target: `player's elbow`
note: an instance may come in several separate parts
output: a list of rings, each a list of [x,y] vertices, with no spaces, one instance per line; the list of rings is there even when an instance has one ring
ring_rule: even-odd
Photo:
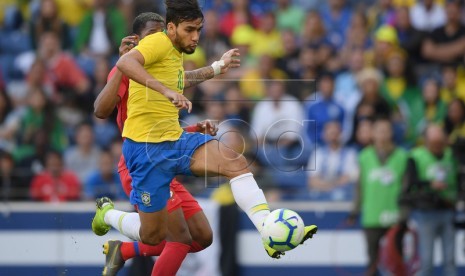
[[[94,116],[100,119],[104,119],[108,118],[108,115],[104,112],[101,110],[97,108],[94,108]]]
[[[127,73],[128,63],[130,63],[129,57],[126,55],[124,55],[117,61],[116,66],[123,74],[125,74]]]
[[[111,114],[112,110],[110,111],[108,110],[96,103],[94,103],[94,116],[100,119],[104,119],[108,118]]]

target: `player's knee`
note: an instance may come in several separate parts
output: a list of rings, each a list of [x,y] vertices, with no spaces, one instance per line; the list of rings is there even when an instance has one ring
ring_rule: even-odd
[[[170,234],[171,240],[177,242],[190,245],[192,242],[192,237],[187,227],[188,226],[184,227],[178,227],[180,228],[170,232]]]
[[[249,172],[247,159],[242,155],[232,150],[230,150],[226,157],[225,155],[225,160],[223,165],[224,169],[222,171],[223,173],[226,177],[233,178],[242,174],[247,173]]]
[[[213,240],[213,234],[211,228],[210,228],[203,230],[201,235],[196,242],[200,244],[203,249],[204,247],[204,249],[208,247],[212,244]]]
[[[141,231],[140,236],[142,244],[143,243],[149,245],[156,245],[160,243],[165,240],[167,235],[167,231],[163,229],[160,229],[156,231],[147,232],[149,231]]]

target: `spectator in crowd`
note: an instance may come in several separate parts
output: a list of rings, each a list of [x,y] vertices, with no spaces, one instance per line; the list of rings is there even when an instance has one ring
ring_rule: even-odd
[[[453,225],[455,204],[457,195],[458,181],[457,164],[451,149],[447,145],[447,138],[442,128],[437,125],[429,125],[425,133],[425,145],[412,150],[408,163],[401,200],[401,205],[411,211],[411,216],[418,225],[417,229],[419,238],[420,266],[419,275],[426,276],[433,275],[434,268],[433,259],[434,246],[436,238],[441,238],[443,257],[443,274],[452,276],[457,275],[455,264],[455,230]]]
[[[230,121],[226,120],[225,113],[225,107],[227,103],[221,97],[217,97],[209,100],[206,106],[205,119],[210,119],[217,123],[219,128],[216,137],[221,141],[223,135],[229,132],[233,127]]]
[[[52,149],[59,151],[63,151],[68,144],[67,138],[61,121],[58,117],[52,104],[47,98],[44,91],[38,88],[35,88],[28,93],[28,104],[21,117],[19,125],[17,125],[16,133],[17,141],[20,143],[14,152],[15,159],[19,161],[34,156],[37,152],[37,145],[36,136],[38,131],[43,131],[44,139],[45,139],[44,143]]]
[[[413,109],[412,107],[412,114],[411,118],[415,118],[415,120],[410,120],[411,130],[415,132],[411,135],[417,139],[415,140],[421,140],[420,138],[424,132],[427,126],[431,124],[441,124],[444,120],[446,116],[447,112],[447,107],[445,103],[440,99],[439,94],[439,84],[437,80],[433,78],[429,78],[423,81],[422,88],[422,101],[419,101]]]
[[[377,29],[381,26],[387,24],[392,24],[395,20],[395,9],[394,4],[392,0],[382,0],[378,1],[375,1],[373,5],[369,8],[367,13],[368,25],[371,32]]]
[[[462,2],[458,0],[447,1],[446,8],[447,21],[444,25],[433,30],[423,44],[422,49],[422,53],[425,58],[432,62],[437,62],[444,65],[449,64],[457,65],[463,63],[463,59],[465,48],[465,27],[461,21]]]
[[[19,122],[19,116],[15,116],[14,113],[13,104],[10,97],[4,89],[0,88],[0,149],[7,150],[13,150],[15,145],[14,136],[14,132],[17,128],[16,126]]]
[[[95,138],[95,142],[98,146],[100,148],[108,148],[115,137],[120,137],[121,136],[119,131],[117,127],[113,122],[112,119],[106,118],[108,119],[100,119],[94,116],[93,119],[93,130]]]
[[[447,115],[444,122],[444,127],[445,131],[448,136],[449,144],[453,144],[459,139],[465,139],[465,104],[463,100],[459,99],[455,99],[448,105]]]
[[[407,7],[400,7],[396,9],[396,22],[394,26],[396,30],[398,37],[399,41],[399,45],[407,54],[407,64],[415,64],[418,68],[424,61],[421,54],[421,49],[423,41],[426,35],[426,33],[415,28],[411,23],[411,18]]]
[[[308,164],[308,181],[311,197],[316,199],[325,200],[352,200],[353,185],[358,177],[357,157],[354,150],[342,145],[341,133],[342,131],[340,123],[336,121],[331,121],[326,124],[324,128],[324,146],[317,147],[315,153],[311,155]]]
[[[71,28],[76,28],[83,18],[87,12],[91,9],[93,0],[76,0],[72,1],[66,0],[55,0],[57,4],[59,13],[59,17],[63,19],[65,23],[67,23]]]
[[[251,45],[250,53],[254,56],[268,55],[276,59],[283,56],[284,52],[283,48],[283,44],[280,32],[276,29],[276,19],[274,13],[268,12],[260,17],[258,29],[256,30],[255,37]]]
[[[280,192],[286,197],[293,197],[305,190],[305,174],[303,169],[308,159],[308,152],[311,147],[302,139],[303,131],[302,127],[303,119],[303,108],[301,102],[286,93],[285,81],[269,81],[266,87],[267,97],[256,104],[252,114],[250,136],[256,139],[258,147],[257,153],[257,157],[260,162],[269,168],[270,173],[279,185]]]
[[[247,71],[242,77],[239,84],[244,97],[249,100],[258,100],[262,99],[265,95],[266,91],[265,90],[266,82],[273,80],[283,80],[287,78],[286,74],[282,71],[276,68],[275,63],[275,59],[269,55],[263,55],[259,57],[258,62],[257,68],[253,68]]]
[[[243,124],[250,121],[250,113],[237,83],[234,83],[227,88],[225,94],[225,118],[229,120],[234,125],[239,128],[248,128]]]
[[[377,68],[381,69],[385,66],[387,55],[398,48],[399,41],[398,38],[397,33],[395,28],[389,25],[383,25],[375,32],[374,37],[374,45],[373,50],[366,53],[367,54],[368,64]]]
[[[368,49],[372,47],[372,43],[367,24],[367,18],[363,12],[356,12],[352,15],[349,27],[345,34],[345,42],[342,48],[344,52],[345,51],[349,51],[356,48],[363,49]]]
[[[0,198],[2,201],[17,200],[25,200],[29,199],[29,190],[30,178],[28,174],[23,172],[15,166],[15,163],[11,154],[7,152],[2,150],[0,153],[0,193],[1,197]]]
[[[40,0],[40,8],[38,17],[30,22],[29,33],[31,37],[31,43],[34,49],[38,47],[39,42],[42,35],[47,32],[51,32],[55,33],[61,43],[61,49],[69,49],[71,46],[71,34],[67,24],[63,22],[59,16],[57,4],[54,0]]]
[[[465,81],[463,78],[458,76],[457,67],[452,65],[446,65],[441,69],[442,77],[442,84],[440,92],[441,98],[445,103],[450,103],[454,98],[459,98],[465,102]]]
[[[318,84],[318,93],[316,93],[316,100],[314,103],[310,100],[315,98],[313,94],[307,99],[308,101],[306,108],[306,119],[313,123],[307,123],[307,133],[308,137],[313,143],[324,144],[323,131],[327,122],[336,121],[342,126],[344,123],[344,112],[343,107],[336,102],[333,96],[334,94],[334,77],[331,73],[326,73],[319,77]]]
[[[318,49],[311,47],[302,48],[299,56],[300,70],[300,79],[307,80],[316,80],[320,73],[321,66],[318,60]],[[314,85],[310,88],[314,90],[308,92],[307,94],[311,94],[315,92]]]
[[[105,85],[107,81],[107,77],[111,69],[107,60],[103,58],[100,58],[96,59],[96,66],[94,71],[93,80],[93,95],[92,99],[97,96],[100,91],[102,90]]]
[[[210,22],[204,25],[204,28],[202,32],[203,36],[200,40],[200,45],[205,51],[208,61],[214,61],[219,59],[230,47],[228,38],[224,34],[220,33],[219,16],[217,12],[210,10],[205,13],[205,22]]]
[[[109,0],[94,0],[93,5],[93,9],[86,14],[79,25],[78,32],[74,46],[75,52],[89,57],[102,56],[106,57],[118,54],[118,46],[123,37],[126,35],[126,23],[121,12],[114,7]]]
[[[410,14],[411,20],[413,27],[419,30],[429,32],[444,25],[446,22],[446,13],[443,6],[437,3],[433,0],[421,0],[416,2],[416,4],[410,8]]]
[[[250,53],[250,48],[252,43],[255,38],[255,29],[249,25],[240,25],[235,28],[231,36],[229,37],[232,47],[237,48],[241,54],[241,65],[242,69],[238,68],[238,74],[252,67],[256,66],[256,59]]]
[[[371,120],[366,118],[361,120],[358,125],[357,131],[354,135],[353,140],[349,140],[349,145],[354,148],[357,152],[358,153],[366,147],[372,144],[372,133],[373,131],[372,126],[372,122]]]
[[[249,0],[237,0],[231,2],[232,6],[231,10],[226,13],[222,18],[220,25],[220,29],[223,34],[229,37],[233,34],[234,29],[238,26],[245,24],[250,25],[255,28],[257,27],[259,22],[258,17],[251,12],[249,4]]]
[[[91,172],[89,177],[84,184],[83,190],[85,199],[91,200],[105,196],[115,200],[122,199],[128,199],[122,187],[119,176],[117,172],[113,157],[110,151],[104,151],[100,154],[99,167]]]
[[[357,82],[357,76],[361,71],[364,67],[364,54],[363,50],[359,48],[355,48],[350,51],[345,57],[346,61],[345,70],[339,74],[337,76],[335,80],[335,97],[342,102],[346,102],[348,98],[355,96],[354,94],[359,94],[359,88]],[[356,106],[349,106],[348,109],[352,109]],[[360,96],[356,96],[357,100],[358,100]]]
[[[417,87],[416,83],[411,71],[407,66],[405,53],[399,49],[388,54],[385,66],[386,76],[381,87],[381,93],[384,99],[389,103],[391,108],[398,117],[394,122],[395,126],[406,124],[407,132],[405,137],[403,131],[398,128],[395,128],[395,137],[400,139],[405,138],[408,143],[413,143],[417,137],[412,135],[416,132],[411,128],[421,119],[419,110],[419,104],[422,100],[420,91]]]
[[[444,121],[444,129],[448,137],[449,144],[453,150],[454,154],[458,161],[462,167],[465,163],[465,105],[462,99],[455,99],[450,103],[447,111],[447,115]]]
[[[114,166],[117,166],[120,160],[122,153],[122,147],[123,139],[122,141],[121,137],[115,137],[112,141],[109,147],[109,150],[112,155],[114,163]]]
[[[28,90],[37,89],[43,89],[49,99],[54,103],[59,103],[63,101],[63,95],[59,93],[56,86],[54,82],[53,75],[49,73],[49,71],[47,68],[46,61],[41,58],[36,58],[32,64],[27,74],[26,79],[27,84],[26,86]]]
[[[303,9],[292,3],[292,0],[277,0],[277,8],[276,15],[277,25],[278,29],[282,31],[287,30],[291,30],[295,34],[300,34],[302,30],[303,23],[305,18],[305,12]]]
[[[44,171],[34,177],[31,183],[31,187],[30,194],[32,199],[37,201],[52,202],[58,202],[78,200],[80,199],[81,186],[77,177],[73,172],[64,169],[62,154],[52,151],[46,154],[46,166]]]
[[[359,159],[360,177],[356,186],[356,190],[354,199],[354,208],[349,218],[349,222],[353,223],[356,217],[361,216],[361,225],[364,230],[367,247],[368,263],[366,275],[378,275],[377,267],[380,245],[380,241],[391,226],[397,223],[399,217],[398,198],[400,194],[402,183],[402,178],[407,166],[408,155],[406,151],[396,146],[393,142],[393,134],[392,125],[388,118],[377,118],[373,124],[373,145],[367,147],[360,152]]]
[[[283,56],[277,59],[276,64],[277,68],[283,71],[287,74],[290,79],[294,80],[299,78],[300,72],[299,70],[300,68],[299,60],[300,50],[297,43],[296,35],[292,31],[288,30],[282,30],[281,33],[283,45],[284,52]]]
[[[310,11],[307,15],[305,20],[301,37],[301,45],[305,48],[311,48],[316,51],[315,62],[318,66],[321,66],[329,59],[334,47],[331,44],[328,37],[328,34],[325,28],[324,23],[320,14],[316,11]]]
[[[88,123],[81,123],[77,128],[75,137],[76,145],[69,148],[65,153],[64,157],[66,168],[71,170],[76,173],[81,183],[85,183],[93,170],[98,167],[98,164],[100,156],[100,152],[99,148],[95,145],[94,140],[94,135],[92,125]]]
[[[345,0],[329,0],[323,7],[320,12],[327,34],[330,43],[334,48],[339,49],[344,45],[345,41],[345,34],[350,23],[351,18],[352,14],[352,10]]]
[[[60,42],[56,34],[52,32],[48,32],[43,34],[42,34],[37,52],[37,58],[41,59],[45,64],[47,69],[47,73],[52,80],[55,87],[60,93],[64,93],[68,97],[77,94],[84,94],[88,92],[90,87],[90,83],[84,72],[80,68],[75,61],[73,57],[61,51],[60,46]]]
[[[299,126],[303,120],[303,108],[301,103],[295,98],[286,93],[286,83],[283,81],[276,80],[267,82],[266,87],[267,97],[257,103],[253,111],[251,121],[251,137],[255,137],[259,144],[267,143],[274,144],[279,142],[285,145],[291,145],[299,141],[301,130]]]
[[[355,109],[353,119],[352,136],[351,140],[354,141],[354,136],[358,130],[358,125],[360,121],[368,118],[383,117],[391,117],[391,109],[387,101],[382,98],[380,94],[380,86],[382,82],[382,77],[381,73],[377,70],[372,68],[364,68],[357,76],[357,81],[359,85],[361,92],[362,96]]]

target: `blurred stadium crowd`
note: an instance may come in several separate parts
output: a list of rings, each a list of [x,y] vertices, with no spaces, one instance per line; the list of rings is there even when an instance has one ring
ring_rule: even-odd
[[[465,141],[465,44],[464,9],[459,1],[382,0],[378,1],[312,0],[200,0],[205,13],[205,25],[196,54],[184,57],[186,70],[205,66],[218,59],[229,48],[236,47],[241,50],[242,67],[215,81],[210,81],[184,91],[194,104],[193,114],[182,113],[181,118],[186,125],[207,118],[221,122],[219,135],[224,142],[251,158],[253,171],[266,190],[269,200],[351,200],[358,176],[357,153],[372,142],[372,126],[374,117],[387,116],[393,124],[393,138],[396,144],[407,149],[422,143],[422,134],[426,125],[433,122],[442,125],[448,136],[450,145],[457,149],[462,149]],[[0,4],[0,168],[2,179],[1,193],[4,200],[23,200],[54,201],[85,200],[107,195],[115,199],[125,199],[116,170],[121,148],[121,139],[114,118],[102,120],[93,117],[93,101],[104,86],[110,69],[118,58],[118,48],[123,37],[130,34],[132,20],[139,12],[152,11],[164,14],[163,1],[147,0],[3,0]],[[203,189],[201,179],[200,184],[189,188],[203,195],[212,191]],[[459,160],[465,164],[464,150],[456,150]]]

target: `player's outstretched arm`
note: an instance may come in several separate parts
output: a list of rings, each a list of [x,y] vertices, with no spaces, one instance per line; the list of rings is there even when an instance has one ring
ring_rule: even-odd
[[[123,75],[120,70],[116,69],[113,75],[99,94],[94,102],[94,114],[97,118],[104,119],[109,117],[120,100],[118,93],[119,89],[128,89],[121,87]]]
[[[126,84],[122,82],[123,75],[119,69],[115,68],[110,73],[108,77],[107,83],[98,96],[94,102],[94,115],[99,118],[102,119],[108,118],[112,113],[114,109],[121,99],[119,95],[126,93],[128,88]],[[122,39],[119,49],[119,55],[122,56],[128,52],[133,48],[136,43],[136,36],[128,36]]]
[[[145,70],[143,66],[145,62],[145,60],[143,56],[138,50],[134,49],[120,58],[116,65],[119,70],[125,75],[138,83],[148,87],[149,88],[160,93],[166,97],[179,109],[187,109],[189,113],[192,108],[192,103],[185,97],[183,95],[171,90],[165,86],[157,80]]]
[[[240,59],[238,58],[240,54],[238,49],[232,49],[223,54],[223,55],[219,61],[216,61],[210,66],[203,67],[195,70],[185,72],[185,88],[187,88],[198,84],[202,82],[213,78],[217,75],[221,74],[225,74],[230,68],[235,68],[240,66]]]

